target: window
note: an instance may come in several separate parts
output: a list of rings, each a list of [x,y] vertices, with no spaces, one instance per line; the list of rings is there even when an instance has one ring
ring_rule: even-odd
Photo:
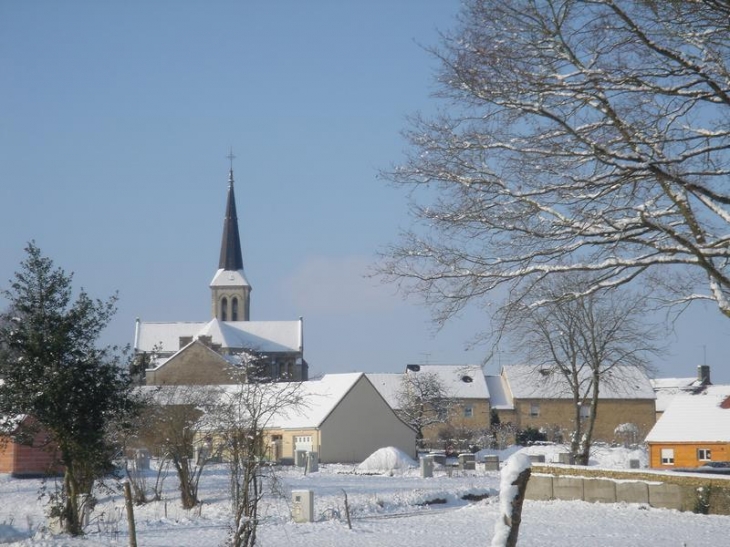
[[[223,321],[227,321],[227,298],[223,297],[221,300],[221,307],[220,320]]]
[[[238,300],[235,296],[231,300],[231,321],[238,321]]]
[[[586,419],[590,418],[591,412],[591,406],[590,404],[586,405],[585,404],[580,406],[580,418],[582,419]]]
[[[533,417],[538,417],[540,413],[540,409],[539,404],[533,402],[530,406],[530,416]]]
[[[703,448],[701,448],[697,450],[697,457],[699,461],[711,461],[711,449]]]
[[[473,407],[470,405],[464,407],[464,411],[463,413],[465,418],[472,418],[473,416]]]
[[[674,449],[668,448],[661,448],[661,465],[674,465]]]

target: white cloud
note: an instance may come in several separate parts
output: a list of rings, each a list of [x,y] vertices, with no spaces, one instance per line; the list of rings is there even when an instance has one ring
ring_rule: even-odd
[[[285,291],[299,309],[306,310],[306,314],[317,313],[349,313],[383,311],[392,311],[402,303],[401,297],[396,294],[395,285],[385,285],[377,278],[367,277],[373,266],[372,259],[357,255],[332,257],[315,256],[298,265],[294,272],[284,280]]]

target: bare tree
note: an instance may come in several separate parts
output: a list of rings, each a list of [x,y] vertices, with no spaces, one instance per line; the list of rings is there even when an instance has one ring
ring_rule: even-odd
[[[471,302],[487,303],[497,289],[524,289],[547,277],[559,277],[574,271],[592,272],[593,282],[583,289],[583,295],[642,279],[658,287],[668,272],[673,279],[664,285],[673,304],[702,299],[714,301],[723,314],[730,316],[730,33],[727,2],[720,0],[665,2],[618,0],[465,0],[458,30],[443,37],[443,48],[433,51],[442,62],[438,94],[449,102],[440,115],[430,119],[414,116],[406,135],[413,148],[403,165],[383,175],[397,185],[411,186],[416,227],[385,252],[380,271],[420,295],[434,308],[436,321],[443,322]],[[528,290],[516,292],[534,301]]]
[[[657,354],[659,350],[656,342],[661,331],[644,322],[646,305],[644,297],[615,289],[568,300],[558,300],[562,294],[573,292],[581,293],[590,280],[581,280],[574,277],[568,287],[565,279],[559,284],[550,284],[538,291],[544,300],[552,303],[537,307],[524,307],[510,315],[509,330],[533,369],[533,373],[541,376],[546,389],[558,390],[572,397],[574,413],[574,429],[571,439],[571,452],[578,464],[588,465],[595,423],[600,411],[600,392],[610,386],[615,392],[635,390],[635,371],[646,371],[649,356]]]
[[[424,444],[424,429],[435,424],[445,424],[448,420],[449,414],[455,401],[437,374],[433,373],[407,370],[403,375],[399,389],[396,395],[398,406],[398,413],[402,420],[416,430],[418,446],[422,448]]]
[[[230,468],[231,494],[234,520],[229,541],[230,547],[252,547],[256,544],[260,502],[265,492],[265,479],[272,479],[273,470],[269,464],[271,456],[267,442],[267,431],[275,419],[284,417],[290,412],[294,412],[305,403],[301,382],[276,382],[268,381],[243,383],[226,387],[221,393],[219,405],[209,417],[216,439],[221,440],[224,447],[224,455]]]
[[[169,459],[178,476],[182,507],[188,509],[198,504],[198,486],[204,467],[216,456],[216,448],[212,444],[208,423],[203,417],[213,412],[219,405],[221,390],[219,386],[182,386],[163,386],[156,388],[153,395],[155,404],[149,407],[151,414],[146,421],[149,431],[140,433],[163,459]]]

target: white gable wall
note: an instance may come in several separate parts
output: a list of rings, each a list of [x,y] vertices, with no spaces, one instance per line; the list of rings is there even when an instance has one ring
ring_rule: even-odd
[[[324,463],[332,462],[347,463],[360,463],[378,449],[389,446],[396,447],[415,459],[415,431],[400,420],[367,378],[363,375],[321,424],[320,431],[320,460]]]

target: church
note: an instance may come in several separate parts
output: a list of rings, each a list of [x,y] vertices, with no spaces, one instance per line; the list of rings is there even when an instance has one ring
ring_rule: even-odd
[[[240,381],[304,381],[308,379],[308,367],[303,354],[303,321],[250,321],[250,299],[252,288],[245,275],[239,233],[235,199],[233,169],[232,163],[229,172],[226,209],[218,268],[210,284],[211,294],[211,319],[205,322],[144,322],[136,319],[134,349],[137,370],[143,370],[146,385],[199,385],[228,384]]]

